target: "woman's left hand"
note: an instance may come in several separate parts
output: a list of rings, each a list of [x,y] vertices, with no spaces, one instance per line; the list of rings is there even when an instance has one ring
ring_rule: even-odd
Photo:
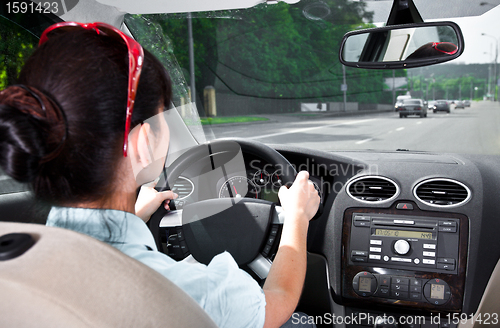
[[[135,204],[135,211],[137,216],[138,216],[145,222],[149,221],[151,216],[162,204],[165,200],[165,209],[169,211],[169,201],[178,197],[178,195],[174,193],[170,190],[161,192],[159,192],[153,187],[146,186],[142,186],[139,193],[137,200]]]

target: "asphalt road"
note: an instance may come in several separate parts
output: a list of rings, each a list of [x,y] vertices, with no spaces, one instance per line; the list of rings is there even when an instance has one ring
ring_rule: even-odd
[[[211,125],[212,131],[216,138],[229,137],[238,137],[256,140],[266,143],[281,144],[290,144],[298,146],[328,151],[343,150],[363,150],[367,149],[386,150],[407,149],[413,151],[430,151],[456,153],[465,153],[500,154],[500,104],[487,101],[482,102],[473,102],[471,106],[464,109],[452,109],[450,114],[439,112],[435,114],[429,111],[427,119],[414,116],[401,119],[397,113],[393,112],[379,113],[372,115],[341,117],[329,117],[325,115],[310,116],[290,115],[269,115],[270,121],[262,123],[223,125]]]

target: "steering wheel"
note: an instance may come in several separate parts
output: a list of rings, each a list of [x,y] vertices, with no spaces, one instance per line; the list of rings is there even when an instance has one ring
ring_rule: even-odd
[[[148,223],[155,239],[159,250],[162,250],[160,231],[173,216],[177,216],[176,222],[180,223],[185,244],[193,257],[199,262],[208,264],[214,256],[227,250],[239,265],[247,265],[261,278],[265,278],[270,268],[272,251],[277,248],[282,225],[284,221],[284,213],[279,205],[265,200],[237,197],[239,198],[221,198],[204,200],[186,205],[180,210],[167,212],[162,205],[152,216]],[[168,168],[166,174],[172,185],[189,166],[203,159],[209,159],[213,169],[223,166],[226,162],[240,153],[253,155],[271,164],[281,172],[280,177],[284,185],[289,185],[294,181],[296,174],[294,167],[277,151],[259,142],[235,138],[217,140],[191,148],[174,161]],[[168,184],[162,178],[156,188],[162,190],[168,189]]]

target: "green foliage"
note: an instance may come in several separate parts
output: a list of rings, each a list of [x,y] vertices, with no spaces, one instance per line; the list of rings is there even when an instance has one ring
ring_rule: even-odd
[[[482,98],[488,92],[486,81],[487,80],[471,76],[464,76],[457,78],[451,78],[444,76],[436,76],[432,78],[426,78],[422,75],[414,75],[408,80],[410,80],[409,84],[412,90],[412,95],[417,95],[427,100],[440,99],[470,99],[472,94],[473,99]]]
[[[238,95],[274,99],[296,99],[306,101],[342,101],[343,97],[340,87],[343,82],[342,67],[338,60],[338,52],[343,35],[350,30],[373,26],[363,22],[371,20],[372,14],[365,11],[365,3],[345,0],[324,0],[325,7],[316,8],[317,1],[306,0],[294,5],[289,5],[283,2],[273,5],[262,4],[247,10],[234,10],[206,13],[194,13],[192,18],[194,45],[196,90],[199,95],[206,86],[215,86],[218,92],[231,92]],[[185,77],[189,82],[188,24],[186,14],[170,14],[168,15],[149,15],[141,17],[160,29],[169,40],[165,52],[174,53]],[[372,103],[383,102],[391,102],[392,96],[390,92],[383,92],[383,78],[392,76],[392,72],[369,70],[346,69],[349,101]],[[143,34],[150,32],[152,27],[138,31],[134,29],[135,36],[143,43]]]
[[[240,116],[235,116],[231,117],[215,117],[201,118],[201,124],[204,125],[224,124],[231,123],[243,123],[261,121],[265,121],[269,120],[269,119],[262,117]]]
[[[161,15],[127,15],[125,19],[127,25],[133,33],[135,38],[140,42],[142,46],[153,54],[162,62],[169,73],[172,83],[174,102],[176,106],[180,106],[180,98],[188,99],[187,87],[183,72],[179,69],[179,65],[177,61],[172,43],[167,33],[164,33],[160,24],[158,24]]]
[[[4,18],[0,16],[0,90],[2,90],[9,85],[16,83],[18,76],[25,61],[34,50],[38,41],[38,39],[21,28]]]

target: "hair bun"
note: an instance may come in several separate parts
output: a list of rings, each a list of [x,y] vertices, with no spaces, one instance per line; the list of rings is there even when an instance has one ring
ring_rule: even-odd
[[[67,135],[67,128],[64,114],[53,100],[40,91],[32,87],[17,85],[3,90],[0,95],[0,165],[6,173],[17,180],[25,182],[31,181],[36,175],[39,170],[40,165],[51,160],[59,154]]]

